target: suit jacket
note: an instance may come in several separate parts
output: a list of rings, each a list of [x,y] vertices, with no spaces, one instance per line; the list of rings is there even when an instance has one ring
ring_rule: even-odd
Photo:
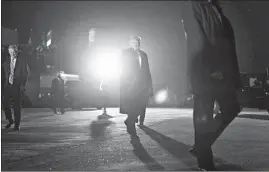
[[[207,1],[191,1],[186,4],[183,15],[183,23],[186,35],[187,43],[187,53],[188,71],[189,85],[192,93],[198,93],[214,91],[227,91],[237,89],[241,87],[241,81],[236,52],[234,33],[231,25],[229,21],[220,10]],[[210,76],[210,74],[217,71],[223,72],[224,80],[215,80]]]
[[[25,58],[19,54],[16,61],[14,72],[13,81],[13,85],[20,87],[21,86],[25,86],[27,82],[29,71],[28,72],[28,67],[27,63],[26,58]],[[3,85],[7,86],[9,82],[10,70],[10,63],[11,57],[7,58],[3,65],[4,69],[5,77],[5,84]]]
[[[127,113],[132,112],[135,110],[139,110],[146,107],[150,94],[152,94],[152,80],[150,71],[149,66],[147,54],[143,51],[139,49],[138,53],[133,50],[131,48],[127,49],[122,52],[121,63],[121,68],[120,91],[121,113]],[[141,65],[140,67],[138,57],[140,53],[141,61]]]

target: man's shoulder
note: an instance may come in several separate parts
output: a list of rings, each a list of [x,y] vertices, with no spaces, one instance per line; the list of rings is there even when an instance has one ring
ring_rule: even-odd
[[[204,6],[212,4],[211,3],[207,1],[209,0],[200,0],[198,1],[190,1],[189,4],[193,6],[198,6],[196,7],[200,6]]]
[[[200,13],[206,8],[207,8],[211,7],[210,3],[208,1],[204,0],[199,0],[201,1],[191,1],[185,2],[183,10],[183,14],[186,14],[182,16],[188,17],[185,15],[189,15],[191,13]]]
[[[27,55],[25,53],[21,53],[19,54],[18,55],[18,59],[20,59],[20,61],[26,61],[27,59]]]
[[[145,51],[141,50],[140,49],[140,54],[144,56],[147,56],[147,53]]]

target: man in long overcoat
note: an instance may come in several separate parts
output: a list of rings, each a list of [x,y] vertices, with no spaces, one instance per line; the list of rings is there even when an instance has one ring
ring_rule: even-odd
[[[140,44],[141,38],[134,36],[136,37],[131,37],[130,42],[130,47],[122,52],[121,61],[121,68],[120,91],[120,113],[129,115],[128,116],[125,122],[127,128],[127,132],[133,137],[137,137],[135,126],[135,122],[140,114],[140,125],[143,125],[146,109],[147,104],[148,106],[149,97],[153,95],[152,82],[151,74],[150,72],[147,54],[140,49]]]
[[[191,151],[191,152],[196,154],[199,168],[206,170],[215,170],[211,146],[228,125],[230,124],[240,111],[240,107],[237,100],[236,94],[236,90],[241,87],[241,82],[235,45],[235,41],[233,29],[227,17],[225,17],[219,4],[216,0],[202,0],[198,1],[192,1],[188,2],[186,8],[184,8],[183,23],[186,35],[187,43],[188,76],[189,80],[190,91],[194,96],[194,115],[193,119],[194,123],[195,139],[195,145]],[[213,119],[213,109],[215,100],[219,103],[221,114],[219,114]]]

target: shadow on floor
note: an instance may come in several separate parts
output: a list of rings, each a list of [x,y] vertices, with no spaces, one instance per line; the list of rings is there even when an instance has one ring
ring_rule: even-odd
[[[161,147],[169,152],[174,156],[178,158],[180,161],[192,169],[189,170],[197,170],[196,168],[197,166],[196,161],[189,152],[189,149],[192,147],[188,145],[177,141],[177,140],[170,138],[154,130],[147,127],[142,127],[144,128],[141,128],[145,133],[158,143]],[[223,160],[219,158],[214,158],[217,169],[221,170],[222,171],[227,171],[232,170],[239,171],[243,171],[244,169],[237,165],[228,163]]]
[[[90,126],[90,134],[91,138],[95,139],[93,140],[105,139],[109,138],[111,134],[111,130],[107,127],[113,124],[113,122],[109,120],[105,119],[99,119],[97,120],[92,122]]]
[[[2,126],[1,131],[1,135],[3,139],[3,134],[11,132],[16,132],[12,129],[14,128],[12,127],[8,129],[5,128],[5,126]]]
[[[148,170],[153,171],[164,171],[165,169],[165,168],[155,161],[146,150],[143,146],[140,141],[140,139],[132,139],[131,141],[131,145],[132,143],[134,149],[133,151],[135,156],[137,156],[141,162],[142,162],[146,165]]]
[[[101,109],[93,108],[88,108],[82,109],[76,108],[78,109],[75,108],[73,109],[68,109],[68,111],[96,111]]]
[[[241,114],[236,117],[238,118],[245,118],[250,119],[265,120],[269,120],[269,115],[263,115],[249,114]]]

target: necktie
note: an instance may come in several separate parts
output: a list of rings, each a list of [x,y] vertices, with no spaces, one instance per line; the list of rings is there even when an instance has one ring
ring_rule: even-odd
[[[15,65],[15,58],[13,58],[11,59],[10,68],[10,72],[9,83],[12,84],[13,84],[14,73]]]

